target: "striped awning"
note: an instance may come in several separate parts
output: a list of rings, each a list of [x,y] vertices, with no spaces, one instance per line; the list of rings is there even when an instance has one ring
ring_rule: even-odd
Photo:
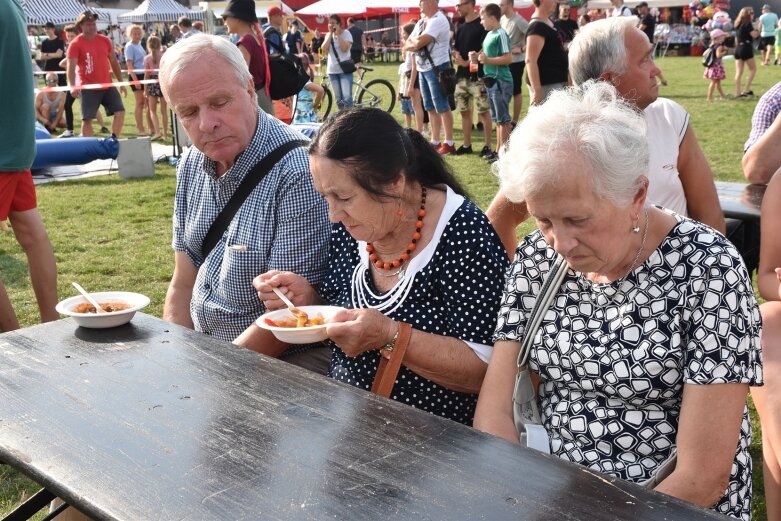
[[[204,20],[205,12],[191,10],[174,0],[144,0],[137,8],[130,12],[119,16],[119,20],[125,22],[176,22],[180,16],[186,16],[192,20]]]
[[[108,21],[110,20],[108,13],[96,8],[91,8],[75,0],[20,0],[26,17],[26,23],[29,25],[41,25],[50,22],[60,25],[74,23],[79,14],[87,10],[94,12],[98,15],[98,19]]]

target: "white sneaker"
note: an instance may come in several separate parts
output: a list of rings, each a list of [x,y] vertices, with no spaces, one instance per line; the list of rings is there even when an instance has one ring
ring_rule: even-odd
[[[60,138],[67,138],[74,137],[74,135],[73,131],[69,130],[67,130],[58,136]]]

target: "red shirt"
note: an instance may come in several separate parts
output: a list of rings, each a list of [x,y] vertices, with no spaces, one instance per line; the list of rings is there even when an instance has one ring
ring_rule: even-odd
[[[76,72],[79,78],[80,85],[98,83],[111,83],[111,74],[109,60],[109,53],[113,52],[111,41],[105,36],[98,34],[94,39],[88,40],[83,37],[83,35],[79,35],[72,41],[67,50],[67,58],[77,58],[77,68]]]

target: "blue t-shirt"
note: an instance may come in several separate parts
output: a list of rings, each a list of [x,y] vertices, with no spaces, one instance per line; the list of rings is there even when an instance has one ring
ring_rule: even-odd
[[[779,18],[775,13],[769,12],[761,15],[759,19],[761,26],[760,37],[772,37],[775,35],[775,31]]]
[[[144,68],[144,63],[143,63],[146,53],[140,43],[136,44],[129,42],[125,46],[124,53],[126,62],[130,62],[135,70],[137,74],[143,74]]]

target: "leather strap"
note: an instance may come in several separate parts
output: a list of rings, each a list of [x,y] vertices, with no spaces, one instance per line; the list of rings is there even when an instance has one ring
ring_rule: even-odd
[[[408,324],[404,322],[399,322],[399,334],[389,359],[382,356],[380,362],[372,387],[371,392],[380,396],[389,398],[391,394],[407,348],[411,337],[412,327]]]

